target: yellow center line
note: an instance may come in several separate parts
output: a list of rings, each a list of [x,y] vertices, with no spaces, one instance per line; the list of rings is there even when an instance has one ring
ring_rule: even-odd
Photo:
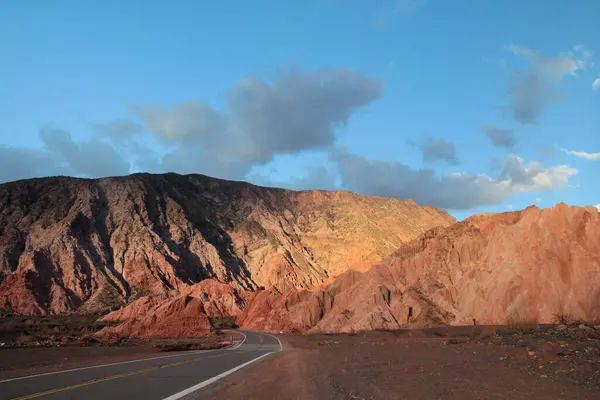
[[[48,390],[10,399],[11,400],[26,400],[57,393],[69,390],[87,386],[107,381],[131,376],[141,374],[179,365],[214,357],[219,355],[214,355],[212,356],[202,357],[189,360],[176,362],[142,369],[123,373],[95,379],[76,384],[70,385],[65,387]]]

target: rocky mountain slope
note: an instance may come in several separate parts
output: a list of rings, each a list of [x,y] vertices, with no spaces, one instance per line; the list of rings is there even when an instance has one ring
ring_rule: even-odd
[[[29,314],[89,312],[111,308],[150,294],[163,295],[207,279],[229,284],[240,291],[252,291],[262,286],[279,293],[313,287],[349,269],[364,270],[402,245],[435,226],[447,226],[455,220],[441,210],[406,201],[359,195],[347,192],[306,191],[296,192],[216,179],[200,175],[159,175],[137,174],[132,176],[94,180],[59,177],[18,181],[0,185],[0,310]]]
[[[451,324],[490,324],[554,322],[557,317],[568,317],[588,321],[600,321],[600,214],[595,207],[570,207],[560,204],[555,207],[543,210],[533,207],[517,212],[476,216],[450,226],[433,229],[414,241],[403,245],[392,255],[365,273],[348,270],[331,284],[318,290],[293,292],[283,295],[267,291],[252,294],[238,320],[243,327],[270,331],[337,332],[378,329],[394,329],[405,326],[416,327]]]

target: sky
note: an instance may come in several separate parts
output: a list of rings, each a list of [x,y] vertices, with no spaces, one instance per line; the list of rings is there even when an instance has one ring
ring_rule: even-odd
[[[412,200],[445,209],[460,220],[474,213],[523,209],[532,204],[545,208],[560,202],[579,206],[600,204],[600,40],[600,2],[593,0],[415,0],[191,1],[18,1],[0,0],[0,182],[55,175],[94,177],[125,175],[136,172],[198,174],[293,189],[347,189],[358,193]]]

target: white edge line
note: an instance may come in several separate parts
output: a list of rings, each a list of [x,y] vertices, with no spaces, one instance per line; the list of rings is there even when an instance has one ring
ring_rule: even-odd
[[[177,357],[202,353],[202,354],[216,351],[233,350],[239,347],[246,339],[246,335],[240,332],[244,337],[244,339],[233,347],[221,349],[203,350],[192,351],[176,354],[146,358],[120,362],[97,365],[50,372],[31,375],[18,377],[2,380],[0,380],[0,384],[8,382],[33,378],[71,372],[92,369],[139,362],[155,360],[159,359]]]
[[[283,347],[280,340],[275,336],[269,334],[263,333],[259,333],[274,338],[279,342],[280,349],[276,351],[267,353],[260,356],[240,365],[222,373],[197,384],[182,391],[165,398],[162,400],[177,400],[182,398],[187,395],[199,390],[241,369],[263,358],[268,356],[279,352],[283,350]],[[244,342],[247,337],[243,333],[238,331],[240,333],[244,336]]]
[[[234,350],[241,346],[245,341],[247,337],[246,336],[243,332],[239,331],[234,331],[237,333],[241,334],[243,336],[243,340],[234,346],[226,349],[229,350]]]
[[[276,351],[278,352],[283,350],[283,346],[279,338],[273,335],[272,335],[265,333],[260,333],[265,335],[268,336],[269,336],[276,339],[279,343],[280,347],[280,350]]]
[[[276,352],[269,352],[231,369],[213,377],[189,388],[170,396],[163,399],[164,400],[176,400],[194,392],[207,386],[226,376],[227,376],[245,367],[250,364],[259,360]]]

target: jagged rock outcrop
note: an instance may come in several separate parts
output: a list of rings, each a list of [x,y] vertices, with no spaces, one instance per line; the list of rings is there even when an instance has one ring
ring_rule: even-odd
[[[162,175],[136,174],[132,176],[92,180],[61,177],[25,180],[0,185],[0,309],[25,314],[92,312],[117,307],[146,295],[165,295],[207,279],[229,284],[235,289],[252,291],[262,286],[280,292],[312,287],[349,269],[364,270],[391,253],[403,243],[434,227],[450,225],[455,220],[443,211],[412,202],[340,192],[313,191],[297,192],[215,179],[200,175]]]
[[[449,226],[430,230],[417,239],[400,247],[394,254],[366,272],[348,271],[324,288],[283,294],[271,291],[252,293],[247,306],[237,320],[246,328],[273,331],[332,332],[455,324],[472,324],[474,319],[480,324],[528,323],[532,322],[551,323],[560,315],[587,321],[600,321],[600,214],[595,207],[569,207],[561,203],[555,207],[541,210],[534,206],[519,212],[479,215]]]
[[[101,321],[123,321],[118,326],[105,328],[98,334],[105,337],[118,337],[129,336],[145,338],[160,337],[190,337],[206,334],[212,328],[211,317],[236,316],[241,313],[251,292],[241,290],[234,288],[230,285],[218,282],[213,279],[208,279],[196,284],[166,293],[141,297],[121,309],[112,312],[102,317]]]

